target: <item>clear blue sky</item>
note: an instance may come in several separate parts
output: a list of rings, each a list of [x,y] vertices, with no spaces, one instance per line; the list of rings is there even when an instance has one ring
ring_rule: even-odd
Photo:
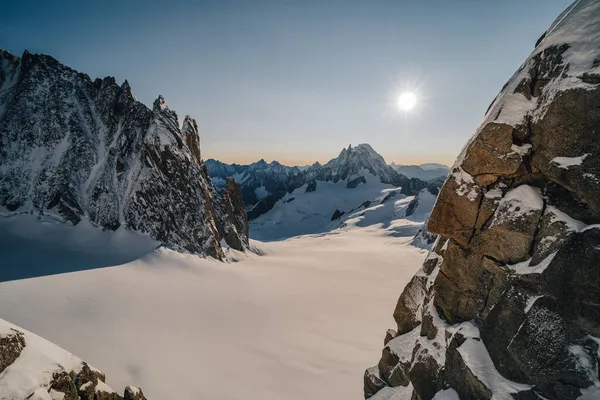
[[[537,39],[560,12],[570,4],[570,0],[517,0],[337,1],[247,1],[111,1],[18,1],[4,3],[0,15],[0,47],[19,54],[24,50],[48,54],[92,77],[115,76],[118,82],[128,79],[137,98],[149,106],[160,93],[181,118],[188,113],[198,120],[204,159],[212,157],[231,162],[247,162],[261,158],[299,164],[328,160],[349,144],[368,142],[390,162],[409,163],[436,161],[450,164],[478,124],[492,99],[528,54]],[[393,104],[396,96],[407,87],[416,91],[421,100],[413,114],[399,114]]]

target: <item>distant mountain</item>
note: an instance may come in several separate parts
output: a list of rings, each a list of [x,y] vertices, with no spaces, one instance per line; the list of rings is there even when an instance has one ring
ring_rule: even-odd
[[[275,161],[268,163],[263,160],[247,165],[228,164],[212,159],[206,161],[208,172],[216,189],[222,187],[226,178],[234,178],[241,186],[242,197],[247,208],[248,219],[252,220],[272,209],[276,203],[286,195],[303,186],[307,192],[318,190],[319,184],[324,182],[343,183],[343,188],[352,189],[367,183],[367,179],[400,188],[401,193],[410,195],[427,186],[427,182],[416,178],[409,178],[397,172],[368,144],[360,144],[354,147],[344,148],[337,157],[322,165],[318,162],[308,167],[295,167],[285,166]]]
[[[449,167],[445,165],[437,163],[423,163],[425,164],[421,164],[418,166],[425,170],[440,169],[450,170],[449,169]]]
[[[268,163],[263,160],[247,165],[227,164],[210,158],[206,163],[209,174],[217,191],[223,187],[227,178],[234,178],[241,186],[242,199],[247,208],[250,220],[271,208],[274,203],[288,193],[305,184],[306,180],[306,172],[301,171],[298,167],[285,166],[275,161]]]
[[[119,86],[113,77],[92,80],[89,76],[61,64],[52,57],[24,52],[21,58],[0,49],[0,214],[30,213],[49,216],[70,224],[85,222],[110,230],[125,228],[143,233],[174,249],[223,258],[221,239],[225,239],[229,246],[242,250],[248,243],[246,218],[238,186],[231,181],[219,196],[214,190],[201,157],[196,121],[186,116],[180,129],[179,118],[160,95],[150,109],[136,100],[127,81]]]
[[[450,169],[446,166],[441,164],[431,163],[424,164],[418,165],[399,165],[393,162],[390,165],[395,171],[410,178],[415,178],[427,181],[439,178],[446,178]]]

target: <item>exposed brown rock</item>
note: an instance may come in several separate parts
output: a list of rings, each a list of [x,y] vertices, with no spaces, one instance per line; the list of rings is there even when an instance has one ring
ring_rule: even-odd
[[[507,273],[496,264],[479,253],[463,248],[451,240],[446,253],[437,278],[434,284],[435,293],[434,304],[438,309],[441,315],[450,323],[454,323],[473,319],[486,309],[489,303],[494,301],[498,293],[502,291],[507,279]]]
[[[512,190],[519,194],[513,199],[508,199],[511,195],[507,193],[500,203],[487,227],[474,235],[470,248],[477,253],[491,257],[501,263],[514,263],[522,261],[530,257],[530,252],[534,238],[534,234],[538,228],[538,224],[543,211],[543,201],[538,191],[524,185]],[[528,201],[521,201],[522,196],[538,196],[539,198]],[[528,210],[531,202],[535,202],[534,209]]]
[[[249,230],[245,208],[242,198],[241,189],[240,185],[233,179],[227,177],[226,182],[226,186],[222,191],[222,200],[224,208],[224,214],[225,223],[223,223],[224,228],[224,237],[228,245],[233,248],[241,251],[248,247],[248,238]]]
[[[422,276],[414,276],[404,289],[403,293],[400,297],[394,311],[394,318],[398,325],[397,335],[402,335],[412,330],[420,324],[421,318],[417,311],[424,299],[426,294],[426,286],[427,278]]]
[[[428,222],[428,231],[452,238],[461,244],[465,245],[469,243],[475,229],[479,211],[479,206],[482,197],[480,188],[473,183],[465,181],[458,182],[452,174],[442,188]]]
[[[505,124],[490,122],[479,133],[468,149],[467,155],[461,167],[468,173],[474,176],[488,175],[497,176],[507,176],[515,173],[518,169],[522,161],[521,156],[512,150],[513,142],[513,126]],[[491,180],[490,177],[482,178],[483,182]]]
[[[595,69],[600,66],[598,35],[600,20],[600,0],[575,3],[540,40],[534,52],[505,86],[490,107],[485,120],[461,155],[441,191],[429,221],[429,231],[443,235],[415,277],[403,291],[394,315],[400,331],[419,330],[420,337],[402,351],[404,355],[412,350],[411,360],[398,360],[392,351],[384,351],[379,369],[396,378],[388,386],[413,384],[415,398],[430,399],[442,389],[451,388],[463,399],[488,399],[509,396],[518,400],[550,399],[576,400],[585,393],[589,398],[598,397],[600,354],[600,180],[600,145],[597,132],[600,125],[600,80]],[[482,369],[497,375],[492,381]],[[507,386],[493,384],[503,379]],[[388,349],[397,338],[387,343]],[[444,357],[438,353],[446,348]]]

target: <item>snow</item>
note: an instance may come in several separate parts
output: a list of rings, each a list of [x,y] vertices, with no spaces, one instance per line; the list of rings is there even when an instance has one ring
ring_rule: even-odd
[[[580,390],[582,394],[581,396],[576,399],[579,400],[596,400],[600,398],[600,386],[592,385],[594,386],[588,387],[590,388],[582,389]]]
[[[543,297],[545,297],[541,295],[539,296],[533,296],[528,299],[526,305],[525,310],[524,308],[525,313],[528,313],[538,299]]]
[[[478,196],[477,188],[474,184],[474,180],[472,176],[465,171],[460,167],[456,167],[450,175],[460,187],[456,189],[456,193],[460,196],[465,196],[471,201],[475,201]]]
[[[580,369],[582,369],[588,373],[588,377],[593,384],[589,387],[585,389],[581,389],[582,396],[578,397],[578,400],[594,400],[600,398],[600,381],[598,373],[598,365],[581,346],[575,345],[569,348],[570,352],[577,358],[576,366]],[[598,343],[597,356],[600,357],[600,339],[590,335],[585,338],[593,340],[597,345]]]
[[[546,207],[546,212],[551,214],[551,223],[562,222],[568,231],[579,232],[583,230],[588,225],[581,221],[575,219],[553,206],[550,205]]]
[[[591,154],[587,153],[583,155],[578,157],[555,157],[549,162],[555,165],[559,168],[564,169],[568,169],[573,166],[582,166],[583,161]]]
[[[479,331],[475,326],[470,323],[465,323],[472,325],[468,330],[471,334],[459,348],[457,349],[465,364],[478,380],[484,384],[493,394],[492,398],[496,400],[513,400],[514,398],[510,394],[531,389],[531,385],[522,384],[511,381],[505,378],[498,372],[493,363],[485,346],[479,337]]]
[[[380,357],[382,339],[393,322],[390,314],[402,289],[422,263],[426,253],[407,244],[411,237],[391,236],[382,226],[350,227],[321,234],[268,243],[252,241],[251,245],[263,255],[232,252],[233,263],[224,263],[163,249],[154,250],[154,243],[146,243],[144,256],[127,253],[133,239],[124,234],[119,239],[109,232],[97,232],[98,238],[72,243],[78,228],[30,220],[28,215],[0,220],[0,254],[12,254],[8,266],[1,258],[0,317],[24,327],[65,348],[106,373],[108,385],[120,392],[127,385],[140,386],[149,399],[171,398],[175,392],[181,400],[204,398],[238,399],[250,397],[268,400],[288,400],[360,398],[364,368]],[[4,276],[22,276],[23,264],[43,275],[7,282]],[[38,233],[34,233],[34,222],[40,225]],[[134,241],[138,250],[145,248]],[[65,270],[56,270],[63,263]],[[52,271],[43,271],[50,264]]]
[[[0,374],[0,400],[33,398],[44,399],[58,399],[57,395],[50,397],[45,390],[46,398],[38,388],[42,386],[47,386],[52,379],[54,373],[65,370],[78,372],[81,370],[82,360],[45,339],[22,328],[0,319],[0,331],[4,332],[13,329],[23,332],[26,345],[15,362],[14,362]],[[114,392],[111,388],[106,385],[107,391]],[[34,397],[28,397],[34,392]]]
[[[132,386],[129,386],[129,388],[132,393],[132,394],[136,395],[140,393],[140,388]]]
[[[549,255],[543,260],[535,266],[530,266],[532,260],[531,258],[525,261],[515,264],[511,265],[507,265],[507,267],[514,271],[517,274],[540,274],[544,272],[548,267],[558,252],[554,252]]]
[[[98,381],[98,382],[95,388],[95,392],[102,392],[111,393],[115,393],[115,391],[110,387],[101,381]]]
[[[490,190],[486,192],[485,196],[484,197],[488,199],[499,199],[503,197],[503,190],[501,190],[507,186],[503,184],[499,184]]]
[[[499,224],[506,222],[506,220],[514,220],[531,213],[542,210],[544,205],[544,201],[540,192],[539,189],[526,185],[521,185],[507,192],[501,200],[494,215],[494,219],[491,225],[492,227]]]
[[[411,383],[406,387],[400,386],[396,387],[392,387],[386,386],[369,399],[372,400],[411,400],[413,391],[413,387]]]
[[[494,122],[507,124],[513,126],[517,125],[523,120],[523,116],[533,111],[537,105],[537,99],[533,98],[529,100],[521,93],[505,93],[503,106],[500,110],[498,115]]]
[[[460,398],[458,394],[454,389],[450,388],[438,392],[438,393],[434,396],[432,400],[460,400]]]
[[[528,143],[521,146],[519,146],[514,144],[511,146],[511,150],[515,153],[523,157],[524,156],[528,155],[532,150],[532,145]]]
[[[254,189],[255,194],[258,199],[261,199],[265,197],[269,194],[264,185]]]
[[[400,336],[396,337],[390,341],[387,345],[394,354],[398,356],[399,360],[403,363],[407,363],[411,361],[413,349],[416,342],[420,335],[421,327],[420,325],[411,331],[407,333]]]

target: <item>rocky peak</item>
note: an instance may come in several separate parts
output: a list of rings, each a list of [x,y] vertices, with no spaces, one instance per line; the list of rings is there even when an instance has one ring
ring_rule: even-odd
[[[182,136],[184,142],[190,150],[196,162],[201,163],[200,139],[199,138],[198,127],[195,119],[192,118],[188,115],[186,115],[183,122],[182,129]]]
[[[587,399],[600,398],[598,367],[600,361],[600,309],[597,305],[600,294],[599,249],[600,237],[600,177],[600,148],[595,133],[600,122],[600,113],[594,111],[600,103],[600,0],[582,0],[574,3],[559,17],[538,42],[533,52],[503,88],[490,107],[483,122],[463,149],[441,191],[428,223],[429,231],[441,235],[420,269],[402,292],[394,313],[397,329],[388,333],[380,362],[365,372],[365,396],[391,400],[396,392],[406,393],[406,398],[418,398],[505,399]]]
[[[110,77],[93,81],[87,76],[61,64],[49,56],[27,54],[18,61],[7,52],[0,52],[0,111],[0,166],[0,204],[10,212],[44,214],[51,214],[74,225],[85,219],[97,226],[114,230],[122,226],[145,234],[174,249],[222,258],[219,232],[224,232],[222,210],[212,205],[223,201],[214,190],[201,160],[196,123],[189,118],[185,124],[185,144],[175,111],[169,109],[162,95],[157,99],[152,110],[134,99],[127,81],[120,86]],[[244,213],[234,218],[246,218]],[[239,238],[245,244],[248,238]],[[73,121],[72,114],[80,117]]]

